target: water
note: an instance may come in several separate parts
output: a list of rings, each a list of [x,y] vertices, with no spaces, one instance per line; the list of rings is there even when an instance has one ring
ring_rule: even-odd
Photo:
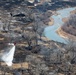
[[[68,39],[64,39],[57,34],[56,31],[58,28],[64,24],[62,20],[62,18],[65,18],[70,16],[70,12],[76,9],[76,7],[72,8],[67,8],[60,10],[59,10],[56,12],[60,14],[58,15],[53,15],[52,17],[54,20],[54,24],[51,26],[46,27],[44,31],[45,36],[51,40],[52,40],[66,44],[67,44],[66,40]]]

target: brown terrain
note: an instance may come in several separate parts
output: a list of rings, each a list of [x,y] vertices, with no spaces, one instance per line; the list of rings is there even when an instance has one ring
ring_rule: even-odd
[[[69,39],[76,40],[76,33],[75,35],[76,31],[76,28],[71,25],[65,25],[69,20],[70,17],[66,18],[63,18],[62,20],[64,23],[64,25],[57,30],[57,32],[61,37]],[[73,15],[76,14],[76,10],[70,12],[72,16]]]
[[[14,56],[13,65],[10,67],[7,66],[4,62],[0,62],[0,75],[51,75],[49,74],[56,75],[76,75],[76,68],[75,61],[71,62],[73,57],[72,57],[70,52],[72,52],[73,55],[73,53],[74,52],[70,51],[71,47],[62,43],[56,42],[48,39],[44,36],[42,35],[43,31],[42,29],[46,27],[47,25],[51,25],[55,22],[54,21],[50,16],[55,13],[55,7],[58,8],[60,8],[64,6],[65,2],[61,4],[60,3],[54,4],[54,2],[53,1],[54,6],[49,8],[53,9],[54,11],[49,12],[51,11],[47,10],[46,12],[40,12],[35,9],[34,10],[34,6],[18,5],[20,6],[13,5],[12,9],[8,10],[2,9],[0,10],[1,15],[0,16],[2,23],[4,23],[3,28],[0,32],[0,51],[7,47],[7,43],[10,42],[16,42],[16,50]],[[44,0],[42,0],[42,2],[38,4],[41,5],[43,3],[44,3],[44,6],[48,7],[44,1]],[[19,13],[21,13],[21,14],[26,16],[23,17],[18,17]],[[16,0],[13,0],[13,4],[16,1]],[[6,2],[2,0],[3,4]],[[22,1],[23,0],[19,0],[17,1],[21,1],[20,3],[22,2]],[[34,21],[34,18],[36,18],[36,21]],[[12,37],[11,34],[14,36],[16,37]],[[12,13],[10,16],[11,11]],[[8,6],[7,3],[6,6]],[[57,7],[58,6],[57,5],[61,5]],[[17,17],[12,17],[15,16]],[[39,21],[38,19],[39,17]],[[74,49],[76,49],[75,47]],[[48,0],[45,0],[46,1]],[[8,4],[8,1],[7,2]],[[4,7],[5,9],[5,6]],[[45,7],[44,8],[45,10]],[[33,15],[34,14],[36,15]],[[20,35],[22,36],[19,36]],[[69,49],[69,52],[68,50]],[[70,63],[72,64],[69,64]]]
[[[71,14],[75,14],[76,12],[76,10],[70,12]]]
[[[76,40],[76,36],[70,34],[65,31],[61,28],[60,27],[57,31],[57,32],[60,36],[64,38]]]
[[[63,18],[62,20],[64,23],[68,21],[68,18]]]

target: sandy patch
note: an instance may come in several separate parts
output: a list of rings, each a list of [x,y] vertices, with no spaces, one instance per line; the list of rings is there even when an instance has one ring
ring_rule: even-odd
[[[50,41],[50,39],[44,36],[40,38],[45,41]]]
[[[54,23],[54,19],[50,17],[50,22],[49,20],[48,25],[53,25]]]
[[[67,17],[68,18],[63,18],[62,20],[64,23],[68,21],[69,18]]]
[[[13,63],[12,66],[13,69],[23,68],[28,69],[29,67],[29,63],[25,62],[20,62],[22,63]],[[8,66],[3,62],[0,63],[1,65],[2,66]]]
[[[4,40],[4,38],[0,38],[0,41]]]
[[[76,13],[76,9],[70,12],[71,14],[75,14]]]
[[[48,25],[53,25],[54,24],[54,20],[51,16],[53,15],[57,15],[59,14],[55,11],[53,11],[49,10],[48,12],[52,13],[52,14],[49,18]]]
[[[69,13],[72,15],[76,13],[76,9],[72,11]],[[62,21],[64,22],[68,21],[69,18],[67,17],[68,18],[63,18]]]
[[[15,63],[12,65],[13,69],[23,68],[28,69],[29,67],[29,63],[25,62],[21,62],[23,63]]]
[[[64,38],[76,40],[76,36],[70,34],[62,30],[61,27],[57,30],[57,32],[60,36]]]

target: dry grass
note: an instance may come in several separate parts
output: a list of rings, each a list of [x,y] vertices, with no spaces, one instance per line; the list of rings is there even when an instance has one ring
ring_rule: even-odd
[[[63,75],[65,74],[59,73],[57,74],[59,75]]]
[[[25,62],[21,62],[23,63],[14,63],[12,66],[13,69],[23,68],[28,69],[29,67],[29,63]]]
[[[0,41],[3,41],[4,39],[5,38],[0,38]]]
[[[29,63],[27,62],[22,62],[20,63],[13,63],[11,67],[10,65],[10,68],[17,69],[21,68],[28,69],[29,67]],[[2,62],[1,61],[1,66],[7,66],[6,63]]]

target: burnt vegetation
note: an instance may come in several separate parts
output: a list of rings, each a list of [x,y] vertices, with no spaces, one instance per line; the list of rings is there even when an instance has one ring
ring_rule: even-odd
[[[48,40],[45,38],[43,33],[47,23],[46,22],[48,18],[49,18],[51,14],[52,16],[52,12],[47,12],[47,10],[56,10],[57,8],[61,8],[65,5],[66,5],[73,6],[74,2],[73,3],[72,5],[68,2],[58,1],[60,2],[55,2],[57,0],[52,1],[56,3],[54,3],[52,6],[48,6],[47,2],[46,4],[45,2],[42,6],[38,6],[34,8],[30,8],[26,6],[25,7],[21,6],[20,5],[19,9],[17,5],[15,9],[14,9],[14,4],[19,3],[17,4],[23,3],[21,2],[25,0],[5,0],[7,1],[0,0],[1,1],[0,6],[3,8],[1,14],[1,21],[3,22],[3,26],[1,23],[0,28],[1,26],[2,30],[0,30],[0,52],[5,46],[7,47],[6,43],[7,44],[9,42],[16,42],[16,49],[13,62],[14,63],[12,67],[10,67],[6,66],[3,62],[0,62],[0,71],[1,75],[52,75],[76,75],[76,43],[73,41],[69,40],[68,44],[66,45],[62,43],[57,42],[50,40]],[[62,28],[64,29],[62,30],[69,31],[67,32],[71,31],[71,34],[76,35],[75,30],[76,32],[76,15],[72,15],[69,20],[70,21],[66,22]],[[11,8],[12,7],[13,9],[7,10],[3,10]],[[44,11],[46,12],[42,12],[43,11]],[[3,5],[4,3],[4,7]],[[7,8],[8,6],[9,8]],[[27,66],[26,64],[27,62]],[[46,8],[46,11],[45,10]]]

